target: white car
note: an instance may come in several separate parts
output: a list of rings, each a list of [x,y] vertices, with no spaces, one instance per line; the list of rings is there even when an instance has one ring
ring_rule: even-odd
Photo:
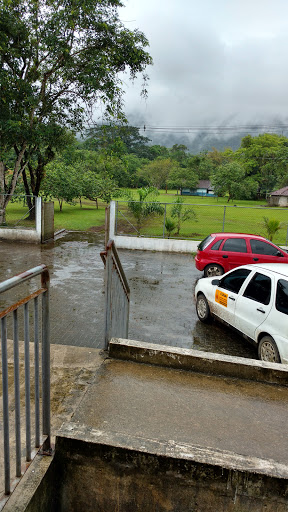
[[[282,263],[244,265],[228,272],[219,278],[212,277],[199,279],[195,288],[196,307],[198,318],[203,322],[209,322],[212,316],[217,318],[235,329],[247,339],[257,344],[259,358],[265,361],[283,363],[288,364],[288,264]]]

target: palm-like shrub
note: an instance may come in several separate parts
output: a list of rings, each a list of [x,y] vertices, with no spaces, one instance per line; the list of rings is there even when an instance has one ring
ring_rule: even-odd
[[[278,220],[274,219],[270,219],[266,217],[263,217],[264,222],[264,226],[266,231],[267,238],[271,241],[272,241],[274,236],[281,228],[281,222]]]

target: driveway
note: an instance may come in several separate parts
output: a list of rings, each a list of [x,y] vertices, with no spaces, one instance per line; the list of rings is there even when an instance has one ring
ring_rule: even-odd
[[[196,270],[192,256],[188,254],[176,254],[140,251],[119,250],[120,258],[131,288],[129,338],[144,341],[245,357],[256,357],[255,349],[249,345],[243,339],[221,325],[216,323],[209,326],[200,323],[196,316],[193,292],[196,280],[203,275]],[[0,242],[0,282],[41,263],[46,264],[50,270],[51,284],[51,343],[96,348],[102,348],[104,336],[104,268],[99,254],[103,247],[103,238],[96,233],[80,233],[70,232],[54,242],[40,246],[22,243]],[[14,289],[2,295],[0,302],[1,309],[16,299],[17,290]],[[31,284],[24,283],[23,292],[27,293],[31,291]]]

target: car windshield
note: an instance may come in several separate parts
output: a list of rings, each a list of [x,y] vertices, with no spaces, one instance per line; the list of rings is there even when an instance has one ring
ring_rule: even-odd
[[[202,251],[216,238],[210,235],[208,235],[198,246],[198,250]]]

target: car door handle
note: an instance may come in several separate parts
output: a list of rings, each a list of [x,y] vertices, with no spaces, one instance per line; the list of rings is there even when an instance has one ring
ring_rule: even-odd
[[[265,314],[265,311],[263,309],[257,308],[257,312],[258,311],[262,313]]]
[[[222,258],[228,258],[228,255],[223,255]]]
[[[258,261],[260,259],[258,258],[253,258],[253,261]]]
[[[231,296],[229,296],[229,298],[230,300],[235,301],[235,298]]]

